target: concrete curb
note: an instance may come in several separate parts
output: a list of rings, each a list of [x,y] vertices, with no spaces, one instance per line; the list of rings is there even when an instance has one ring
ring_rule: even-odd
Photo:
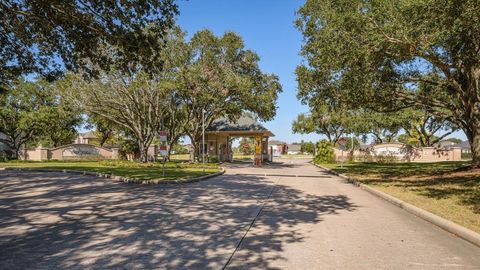
[[[353,178],[347,176],[336,172],[328,168],[324,167],[320,165],[314,164],[316,166],[325,170],[331,174],[335,175],[360,188],[397,206],[405,210],[410,213],[415,215],[447,231],[479,247],[480,247],[480,234],[473,231],[455,223],[451,221],[445,219],[427,211],[419,208],[413,205],[380,191],[361,183]]]
[[[21,168],[7,167],[5,168],[0,168],[0,170],[21,171],[47,172],[60,172],[72,174],[76,174],[93,176],[103,178],[112,179],[120,182],[140,184],[158,184],[163,185],[180,184],[198,182],[204,180],[221,175],[225,174],[225,169],[222,167],[220,172],[215,173],[199,177],[193,178],[188,178],[169,180],[157,181],[159,180],[147,180],[117,176],[116,175],[103,173],[87,171],[70,170],[62,169],[64,170],[54,169],[49,169]]]

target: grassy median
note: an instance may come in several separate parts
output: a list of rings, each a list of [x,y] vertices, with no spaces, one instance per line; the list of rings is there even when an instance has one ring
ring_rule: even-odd
[[[0,163],[0,168],[4,167],[27,168],[56,169],[60,170],[64,169],[71,170],[88,171],[112,174],[118,176],[146,180],[169,180],[176,179],[193,178],[217,172],[222,169],[215,164],[206,164],[204,169],[202,164],[193,164],[177,162],[170,162],[165,164],[165,175],[163,175],[163,164],[158,162],[145,164],[127,161],[61,161],[33,162],[12,161],[8,162]]]
[[[480,233],[480,170],[468,170],[464,168],[470,164],[467,162],[440,162],[436,163],[358,163],[344,164],[343,168],[338,164],[321,164],[324,166],[352,177],[365,184],[447,219]]]

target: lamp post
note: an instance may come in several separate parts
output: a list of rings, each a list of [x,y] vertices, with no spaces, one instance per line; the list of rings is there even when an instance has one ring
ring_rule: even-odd
[[[205,109],[202,109],[202,157],[203,171],[205,171]]]

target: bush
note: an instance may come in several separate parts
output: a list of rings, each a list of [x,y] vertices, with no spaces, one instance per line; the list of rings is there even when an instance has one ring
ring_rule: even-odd
[[[393,155],[377,155],[379,156],[375,156],[375,158],[376,162],[381,163],[392,163],[398,161],[397,157]]]
[[[218,157],[215,155],[210,155],[206,157],[207,164],[208,163],[218,163],[219,161]]]
[[[315,159],[315,163],[335,163],[335,157],[332,144],[326,140],[322,140],[317,143],[317,149]]]

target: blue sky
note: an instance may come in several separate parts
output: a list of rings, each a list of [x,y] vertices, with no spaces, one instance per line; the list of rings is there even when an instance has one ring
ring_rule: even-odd
[[[243,37],[246,47],[254,51],[261,57],[260,66],[264,72],[273,73],[279,76],[284,91],[279,95],[277,114],[275,120],[263,124],[276,135],[276,139],[292,142],[303,140],[317,141],[321,136],[315,134],[303,135],[291,133],[291,124],[298,114],[308,111],[308,107],[301,104],[296,97],[296,91],[297,85],[294,72],[296,67],[302,60],[299,54],[302,43],[302,36],[294,26],[295,12],[304,2],[303,0],[179,0],[180,13],[177,22],[182,29],[191,35],[195,32],[206,28],[211,30],[217,35],[221,35],[227,31],[235,31]],[[466,139],[464,132],[460,131],[448,136]]]
[[[302,43],[302,35],[294,28],[295,11],[303,4],[304,0],[192,0],[186,1],[178,1],[180,8],[180,13],[177,22],[182,29],[191,35],[195,32],[206,28],[211,30],[217,35],[221,35],[227,31],[234,31],[242,36],[248,49],[254,50],[261,57],[260,66],[264,72],[273,73],[279,76],[284,91],[279,95],[277,115],[275,120],[263,124],[275,134],[275,138],[291,142],[303,140],[319,140],[319,135],[306,135],[292,134],[291,124],[298,114],[308,111],[308,107],[301,105],[296,96],[296,82],[294,72],[301,59],[298,54]]]

